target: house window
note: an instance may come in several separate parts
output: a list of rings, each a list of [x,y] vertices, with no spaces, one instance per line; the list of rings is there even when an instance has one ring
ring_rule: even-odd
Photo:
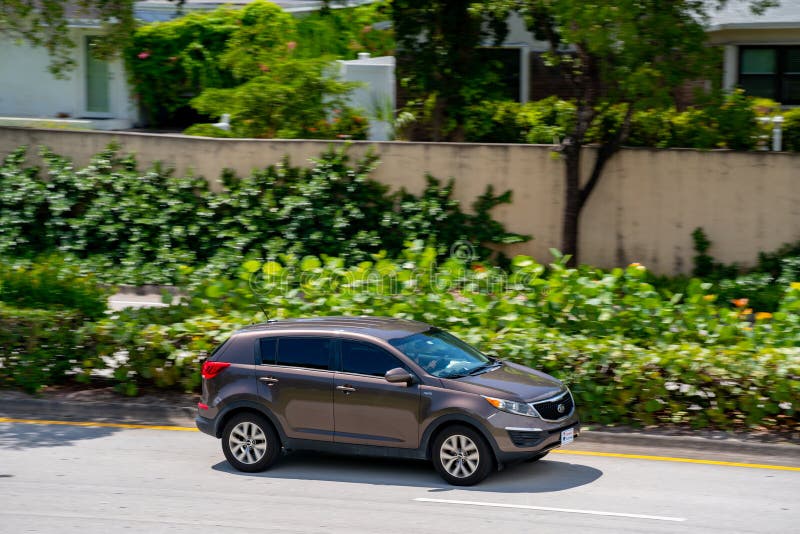
[[[93,53],[93,49],[96,45],[96,38],[90,37],[86,37],[86,111],[94,113],[107,113],[110,111],[109,98],[109,66],[107,61],[97,58]]]
[[[800,46],[742,46],[740,50],[738,83],[749,95],[769,98],[784,104],[800,104]]]

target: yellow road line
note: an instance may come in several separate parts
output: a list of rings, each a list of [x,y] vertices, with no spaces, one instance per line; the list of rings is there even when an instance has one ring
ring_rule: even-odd
[[[85,427],[100,427],[111,428],[134,429],[166,430],[171,431],[182,431],[197,432],[199,429],[192,427],[187,427],[160,425],[130,424],[120,423],[90,422],[92,421],[68,421],[46,420],[22,419],[14,418],[0,417],[0,423],[17,423],[47,425],[59,425]]]
[[[800,471],[800,467],[784,466],[778,465],[745,463],[700,459],[645,455],[600,452],[558,449],[550,452],[561,454],[606,457],[647,460],[710,465],[715,465],[735,467],[792,471]]]
[[[586,451],[562,449],[558,449],[550,451],[557,454],[636,459],[708,465],[791,471],[800,471],[800,467],[764,464],[758,464],[722,461],[715,460],[674,457]],[[0,417],[0,423],[14,423],[48,425],[59,425],[85,427],[98,427],[115,428],[197,432],[198,428],[175,426],[115,423],[110,423],[86,421],[68,421],[25,419]]]

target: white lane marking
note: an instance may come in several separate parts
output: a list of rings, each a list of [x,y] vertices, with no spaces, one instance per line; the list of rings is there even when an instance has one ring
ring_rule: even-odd
[[[422,502],[467,505],[531,510],[594,515],[619,517],[678,522],[682,522],[687,519],[682,518],[637,514],[575,509],[558,508],[513,504],[455,500],[424,498],[415,498],[414,501]]]

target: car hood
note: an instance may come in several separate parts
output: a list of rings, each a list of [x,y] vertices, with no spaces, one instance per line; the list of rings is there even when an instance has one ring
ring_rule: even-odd
[[[565,386],[558,380],[542,372],[517,364],[503,361],[498,368],[476,375],[450,379],[442,379],[442,383],[447,388],[512,400],[521,400],[527,402],[538,401],[555,395],[566,390]]]

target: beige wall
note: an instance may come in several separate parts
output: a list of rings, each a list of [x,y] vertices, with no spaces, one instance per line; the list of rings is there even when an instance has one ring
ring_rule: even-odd
[[[688,272],[692,265],[692,230],[701,225],[714,243],[711,253],[720,261],[753,264],[759,251],[770,251],[787,242],[800,241],[800,155],[782,153],[675,150],[626,149],[615,156],[586,207],[581,226],[581,261],[606,268],[638,261],[660,273]],[[548,249],[560,245],[563,168],[548,146],[413,143],[392,142],[386,143],[355,143],[351,151],[354,156],[373,146],[382,160],[373,177],[392,186],[419,192],[425,183],[426,172],[442,179],[456,177],[456,197],[468,206],[491,183],[498,192],[511,188],[514,194],[514,205],[498,207],[494,215],[511,230],[534,235],[534,240],[509,248],[508,253],[528,253],[543,261],[550,260]],[[159,160],[175,167],[180,172],[193,171],[215,181],[222,169],[229,166],[241,174],[278,162],[288,153],[295,164],[303,164],[332,144],[326,141],[205,139],[173,135],[64,131],[0,128],[0,156],[21,145],[50,147],[56,152],[73,158],[81,166],[114,139],[122,144],[124,152],[136,154],[142,166]]]

